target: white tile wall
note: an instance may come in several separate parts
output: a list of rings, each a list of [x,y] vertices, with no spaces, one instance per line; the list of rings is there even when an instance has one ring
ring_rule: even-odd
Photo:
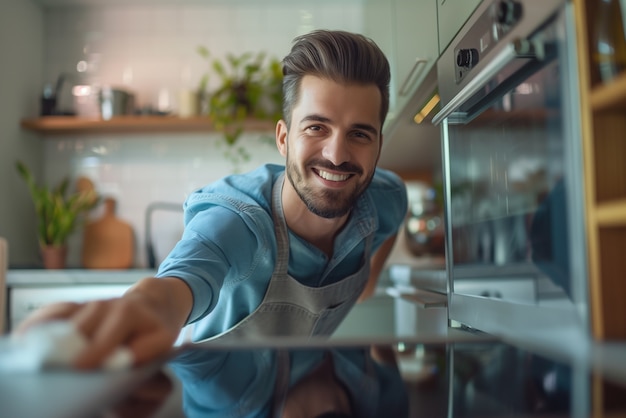
[[[61,7],[49,9],[45,17],[46,52],[44,78],[47,82],[54,82],[61,73],[70,74],[77,83],[80,77],[90,82],[124,87],[133,91],[140,106],[156,106],[159,92],[164,91],[171,96],[173,111],[177,108],[176,97],[180,89],[195,88],[208,67],[207,62],[195,52],[200,45],[207,47],[213,56],[222,57],[228,52],[238,54],[249,51],[266,51],[269,56],[280,59],[287,53],[294,37],[316,28],[343,29],[360,32],[363,28],[363,6],[359,1],[336,2],[327,0],[314,2],[297,0],[290,2],[244,2],[174,5],[97,6],[89,7]],[[76,70],[78,61],[86,61],[89,66],[87,72],[79,74]]]
[[[267,162],[282,163],[283,159],[274,145],[260,134],[247,134],[239,140],[252,152],[251,160],[235,165],[224,156],[226,149],[218,134],[187,134],[174,135],[168,134],[138,134],[131,136],[94,136],[63,138],[49,138],[44,141],[46,158],[45,175],[50,182],[57,181],[69,173],[72,177],[85,176],[93,181],[97,190],[102,196],[113,197],[117,202],[116,216],[132,225],[136,239],[136,267],[147,267],[145,247],[145,215],[149,204],[155,202],[182,203],[191,192],[233,171],[247,171]],[[166,213],[160,211],[152,229],[153,241],[158,248],[157,258],[162,258],[166,250],[175,243],[176,234],[182,231],[182,215],[174,212]],[[79,230],[70,241],[69,266],[74,267],[80,266],[81,235]],[[90,214],[90,219],[98,219],[102,214],[102,207]]]
[[[343,29],[358,32],[362,29],[362,4],[358,1],[298,1],[287,2],[221,2],[205,5],[195,3],[186,5],[62,7],[49,9],[45,16],[45,79],[52,83],[60,73],[76,74],[77,61],[86,60],[90,63],[90,79],[105,84],[121,85],[134,91],[140,105],[156,106],[159,91],[168,93],[175,107],[175,99],[180,89],[196,86],[208,65],[195,52],[198,45],[204,45],[215,55],[261,50],[279,59],[289,51],[293,37],[315,28]],[[68,174],[73,178],[84,174],[93,180],[99,193],[118,199],[117,216],[130,223],[134,229],[136,238],[136,267],[146,267],[144,227],[146,209],[151,202],[160,201],[181,203],[191,191],[233,171],[233,164],[223,157],[224,149],[217,134],[162,134],[107,135],[54,137],[44,139],[47,180],[55,181]],[[273,143],[261,140],[257,134],[248,134],[242,139],[253,155],[252,159],[238,168],[243,172],[265,162],[283,163]],[[152,230],[161,252],[172,245],[180,231],[179,219],[173,214]],[[80,267],[81,233],[76,233],[70,243],[69,266]],[[90,216],[95,219],[102,214],[97,210]]]

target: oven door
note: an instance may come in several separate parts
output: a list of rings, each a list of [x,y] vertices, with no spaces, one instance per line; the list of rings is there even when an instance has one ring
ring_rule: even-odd
[[[432,122],[442,124],[446,203],[447,265],[450,280],[449,318],[468,326],[496,334],[522,337],[530,333],[538,336],[543,330],[586,334],[586,259],[582,189],[582,160],[578,119],[578,94],[572,9],[564,3],[556,12],[531,31],[528,37],[510,36],[503,45],[484,57],[480,71],[465,80],[456,95],[445,103]],[[448,65],[445,54],[437,65]]]

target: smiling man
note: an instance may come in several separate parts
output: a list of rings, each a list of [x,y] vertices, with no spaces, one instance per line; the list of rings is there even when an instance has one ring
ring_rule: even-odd
[[[283,189],[282,199],[288,227],[298,235],[308,240],[331,256],[335,234],[345,223],[352,209],[372,180],[382,144],[380,110],[382,103],[381,93],[375,85],[348,84],[313,75],[305,75],[300,82],[300,98],[292,113],[291,126],[283,120],[279,121],[277,128],[277,145],[282,155],[286,157],[286,174],[288,181]]]
[[[91,343],[76,360],[76,367],[96,367],[119,345],[132,349],[137,364],[168,352],[184,324],[194,324],[193,340],[261,337],[330,335],[357,301],[371,294],[408,208],[404,183],[393,173],[376,167],[383,143],[382,128],[389,104],[389,64],[383,53],[371,40],[360,35],[339,31],[315,31],[296,39],[291,51],[283,61],[283,118],[276,125],[276,145],[286,160],[285,166],[265,165],[251,172],[226,177],[193,193],[185,203],[185,230],[181,239],[161,265],[156,277],[143,279],[120,298],[83,304],[68,303],[54,305],[36,312],[23,326],[54,318],[70,319]]]

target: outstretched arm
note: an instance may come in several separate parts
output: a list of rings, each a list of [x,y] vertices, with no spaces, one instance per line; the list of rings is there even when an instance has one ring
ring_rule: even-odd
[[[181,279],[170,278],[147,278],[140,281],[128,290],[122,297],[81,303],[66,302],[53,304],[39,309],[26,319],[15,332],[19,333],[36,324],[52,320],[69,320],[88,339],[88,344],[75,360],[73,366],[83,369],[97,368],[117,347],[124,346],[132,351],[135,365],[142,364],[166,355],[171,349],[191,310],[193,298],[189,288]]]

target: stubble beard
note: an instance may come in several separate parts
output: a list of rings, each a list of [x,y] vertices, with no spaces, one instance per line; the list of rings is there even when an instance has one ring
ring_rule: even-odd
[[[367,180],[356,184],[354,188],[351,192],[344,189],[340,190],[323,190],[319,191],[306,184],[303,174],[291,160],[288,152],[286,166],[286,171],[287,177],[296,192],[309,211],[318,216],[328,219],[340,217],[347,215],[367,188],[371,182],[373,177],[373,172]],[[325,167],[329,169],[341,171],[342,166],[335,166],[326,161],[322,163],[314,162],[318,166]],[[354,172],[355,170],[351,168],[350,172]],[[361,172],[359,168],[355,171]]]

